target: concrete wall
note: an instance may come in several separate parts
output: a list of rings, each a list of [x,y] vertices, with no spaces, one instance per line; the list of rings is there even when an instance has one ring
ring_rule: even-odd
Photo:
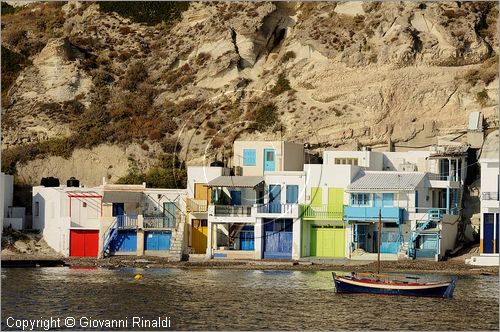
[[[221,167],[196,166],[195,166],[189,166],[187,169],[188,180],[187,181],[187,197],[194,198],[195,183],[203,183],[205,184],[218,177],[225,175],[229,175],[229,169]]]
[[[13,205],[13,190],[14,176],[3,173],[0,173],[0,196],[1,200],[0,205],[0,217],[3,224],[3,219],[7,217],[8,208]]]
[[[47,188],[40,186],[35,186],[33,189],[33,228],[41,230],[44,239],[50,247],[51,247],[57,252],[65,256],[69,256],[69,230],[71,222],[69,216],[61,213],[62,199],[67,194],[58,188]],[[38,208],[36,207],[38,202]]]
[[[304,157],[304,149],[302,144],[280,141],[235,141],[233,148],[233,165],[242,167],[243,170],[242,175],[247,176],[260,176],[264,174],[264,149],[275,149],[275,171],[300,171],[303,169]],[[255,166],[243,166],[243,149],[256,149],[256,161]]]
[[[458,231],[458,220],[459,216],[453,215],[444,215],[441,224],[442,229],[440,235],[441,239],[440,244],[440,249],[439,253],[440,257],[444,257],[447,250],[451,250],[454,249]]]
[[[310,203],[311,199],[311,187],[322,187],[323,204],[327,204],[328,200],[328,187],[339,188],[344,188],[344,204],[348,204],[349,200],[349,195],[345,192],[345,188],[349,185],[360,169],[360,166],[323,164],[305,164],[304,169],[307,175],[305,198],[305,203]]]
[[[281,204],[286,204],[286,185],[298,185],[298,203],[300,204],[305,202],[306,188],[305,184],[306,182],[306,176],[305,172],[273,172],[271,173],[266,173],[265,178],[265,196],[264,203],[269,203],[269,185],[281,185],[281,197],[280,195]]]
[[[304,148],[303,144],[299,144],[290,142],[284,142],[284,157],[283,162],[284,160],[283,171],[302,171],[304,164]]]
[[[404,163],[411,163],[417,165],[417,170],[415,171],[424,172],[429,171],[429,162],[426,158],[430,156],[430,151],[408,151],[406,152],[383,152],[383,170],[388,171],[396,171],[400,170],[399,166]]]

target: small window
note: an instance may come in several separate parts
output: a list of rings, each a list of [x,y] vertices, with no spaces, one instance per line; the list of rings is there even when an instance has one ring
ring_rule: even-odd
[[[274,152],[272,151],[267,151],[266,154],[267,154],[266,157],[266,161],[274,161]]]
[[[358,158],[335,158],[334,160],[334,164],[341,165],[358,165]]]
[[[355,193],[351,194],[351,205],[354,206],[369,206],[370,202],[370,194],[366,193]]]
[[[39,201],[35,202],[35,209],[34,213],[35,211],[35,216],[39,216],[39,202],[37,202]]]
[[[255,166],[256,164],[256,150],[254,149],[244,149],[243,152],[243,166]]]
[[[87,207],[87,203],[85,202],[83,202],[82,205],[82,207],[86,208]]]

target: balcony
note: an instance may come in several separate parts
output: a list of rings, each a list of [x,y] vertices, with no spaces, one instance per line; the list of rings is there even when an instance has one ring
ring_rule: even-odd
[[[289,203],[287,204],[261,204],[256,206],[254,210],[254,216],[260,218],[299,218],[299,205],[294,203]]]
[[[481,199],[487,201],[498,201],[499,199],[499,197],[498,192],[482,192],[481,195]]]
[[[130,229],[137,228],[138,226],[138,216],[136,215],[119,215],[115,217],[117,221],[117,227],[120,229]]]
[[[346,206],[344,209],[344,219],[347,221],[377,221],[379,217],[379,210],[381,213],[381,219],[384,221],[393,221],[399,223],[403,222],[403,215],[404,209],[396,207],[364,207]]]
[[[320,205],[316,206],[310,205],[303,205],[302,208],[303,208],[302,217],[305,220],[335,220],[340,221],[343,219],[344,211],[344,207],[342,206],[338,207],[334,207],[326,205]]]
[[[427,173],[429,181],[430,181],[431,187],[438,188],[445,188],[449,187],[455,189],[460,188],[460,182],[457,176],[453,175],[444,174],[432,173]]]
[[[158,216],[144,216],[143,221],[143,227],[146,229],[154,229],[175,228],[176,226],[176,222],[175,217],[168,217],[160,215],[156,215]]]
[[[186,206],[187,212],[207,212],[208,206],[207,201],[205,200],[201,200],[188,198],[186,201]]]
[[[252,214],[252,211],[256,208],[252,208],[252,206],[234,205],[208,205],[208,216],[209,222],[216,223],[255,223],[255,218]]]

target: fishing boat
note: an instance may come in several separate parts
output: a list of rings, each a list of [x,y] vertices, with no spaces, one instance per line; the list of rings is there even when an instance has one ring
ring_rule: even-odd
[[[438,297],[451,298],[455,289],[457,278],[454,277],[447,281],[427,282],[418,282],[419,277],[411,276],[393,276],[380,274],[380,235],[378,238],[377,273],[357,273],[353,272],[349,275],[337,275],[334,271],[332,274],[335,287],[337,293],[364,293],[384,295],[399,295],[429,297]],[[381,213],[379,210],[378,230],[378,234],[381,234]]]
[[[455,277],[448,281],[438,282],[420,282],[410,279],[416,279],[416,277],[401,277],[377,274],[361,273],[353,273],[349,276],[342,276],[338,275],[334,272],[332,272],[334,282],[337,293],[364,293],[386,295],[399,295],[429,297],[438,297],[451,298],[456,285],[457,278]]]

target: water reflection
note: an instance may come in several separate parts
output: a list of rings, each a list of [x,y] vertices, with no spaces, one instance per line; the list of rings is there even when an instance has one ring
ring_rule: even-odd
[[[187,269],[99,269],[40,268],[36,269],[2,269],[2,317],[32,318],[52,316],[91,316],[95,318],[119,319],[136,315],[152,318],[170,315],[173,329],[277,329],[281,330],[312,329],[342,330],[363,329],[456,330],[473,330],[498,329],[498,290],[499,284],[497,276],[467,276],[459,279],[453,300],[363,295],[335,295],[330,272],[274,271]],[[141,273],[144,277],[138,281],[134,280],[135,273]],[[2,320],[2,330],[7,327]]]

